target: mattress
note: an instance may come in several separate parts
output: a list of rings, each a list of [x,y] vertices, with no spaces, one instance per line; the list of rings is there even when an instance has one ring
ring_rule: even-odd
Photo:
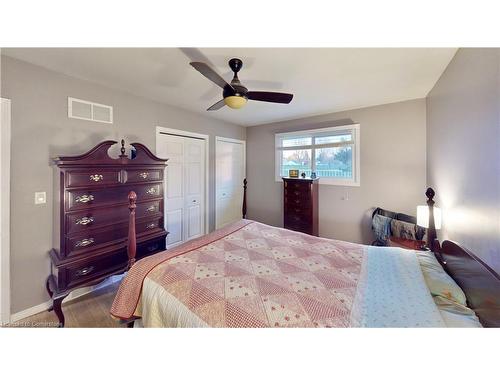
[[[113,316],[120,319],[140,318],[144,327],[422,327],[477,326],[470,315],[456,314],[450,305],[440,307],[444,302],[433,296],[425,280],[421,259],[426,259],[414,251],[390,247],[375,247],[316,237],[247,220],[242,220],[203,237],[139,261],[129,272],[121,284],[111,310]]]

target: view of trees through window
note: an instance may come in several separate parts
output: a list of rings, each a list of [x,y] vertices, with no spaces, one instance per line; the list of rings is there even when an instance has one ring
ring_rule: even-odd
[[[296,149],[291,150],[283,149],[282,154],[282,167],[281,176],[288,176],[290,169],[298,169],[300,173],[305,172],[309,177],[313,169],[312,160],[314,154],[314,169],[318,177],[330,177],[352,179],[352,145],[341,146],[323,147],[314,148],[314,152],[312,148]],[[352,141],[352,134],[346,135],[338,135],[323,137],[316,137],[314,145],[323,145],[327,143],[340,143]],[[283,147],[298,146],[307,146],[311,145],[311,137],[301,138],[283,140]]]

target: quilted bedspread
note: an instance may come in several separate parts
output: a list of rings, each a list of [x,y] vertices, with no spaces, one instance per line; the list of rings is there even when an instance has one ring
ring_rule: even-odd
[[[440,326],[444,324],[426,286],[414,252],[393,248],[373,248],[362,245],[311,236],[246,220],[242,220],[200,238],[144,259],[136,263],[124,278],[111,308],[111,315],[120,319],[143,317],[148,326],[262,327],[329,327]],[[159,311],[164,317],[151,318],[151,313]]]

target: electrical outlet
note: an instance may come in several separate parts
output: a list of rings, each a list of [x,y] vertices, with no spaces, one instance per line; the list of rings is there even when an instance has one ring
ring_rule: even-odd
[[[46,202],[46,192],[35,192],[35,204],[37,205],[41,204],[45,204]]]
[[[347,188],[344,188],[344,192],[341,199],[347,201],[349,200],[349,192]]]

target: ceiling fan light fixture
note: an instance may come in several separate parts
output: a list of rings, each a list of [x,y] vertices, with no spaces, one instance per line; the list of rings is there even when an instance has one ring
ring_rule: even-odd
[[[242,96],[232,95],[233,96],[228,96],[224,98],[224,101],[226,105],[233,109],[239,109],[246,105],[247,100],[246,98]]]

